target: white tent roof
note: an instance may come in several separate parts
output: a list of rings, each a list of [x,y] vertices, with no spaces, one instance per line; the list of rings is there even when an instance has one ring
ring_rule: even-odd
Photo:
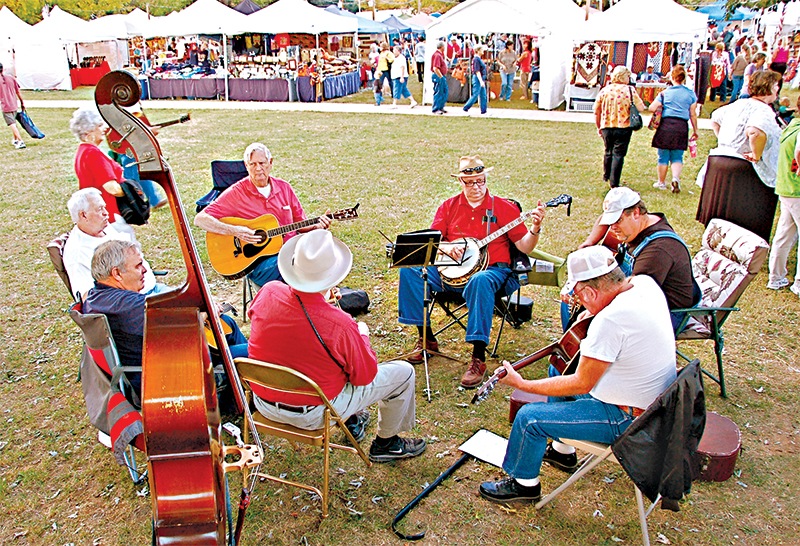
[[[697,42],[703,40],[706,34],[708,15],[685,8],[670,0],[623,0],[604,12],[594,15],[577,29],[576,34],[580,39],[627,41],[638,43],[657,41],[680,42]]]
[[[93,24],[103,21],[107,24],[111,21],[113,21],[114,28],[119,28],[117,21],[121,22],[124,27],[126,35],[121,38],[136,36],[142,36],[146,28],[149,23],[149,19],[146,13],[138,8],[136,8],[127,14],[113,14],[102,17],[90,22]]]
[[[13,38],[14,35],[21,33],[27,32],[32,26],[23,21],[12,12],[7,6],[3,6],[0,10],[0,38]]]
[[[585,14],[572,0],[467,0],[449,11],[437,19],[426,28],[426,35],[438,38],[444,37],[452,33],[468,33],[482,35],[493,32],[547,36],[555,30],[564,31],[579,24],[582,20]]]
[[[63,10],[55,5],[50,11],[49,16],[33,26],[35,31],[72,43],[88,43],[92,42],[114,40],[118,38],[121,31],[118,24],[113,29],[111,25],[102,24],[95,25]]]
[[[346,17],[333,14],[324,9],[312,6],[304,0],[278,0],[278,1],[248,16],[247,30],[251,32],[272,33],[306,33],[310,34],[329,33],[333,34],[354,33],[358,32],[358,19],[351,17]]]
[[[437,19],[423,12],[420,12],[411,17],[403,20],[406,22],[425,28]]]
[[[185,36],[203,34],[222,34],[231,35],[246,32],[245,27],[247,20],[247,16],[214,0],[197,0],[192,4],[178,12],[174,12],[164,17],[152,18],[143,30],[143,35],[148,38],[154,37],[177,36]]]

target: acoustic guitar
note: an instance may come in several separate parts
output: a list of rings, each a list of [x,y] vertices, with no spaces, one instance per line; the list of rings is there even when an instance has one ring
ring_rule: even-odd
[[[204,331],[207,343],[210,349],[214,350],[218,350],[218,345],[210,322],[207,318],[204,322]],[[233,332],[232,327],[226,322],[220,319],[220,324],[223,336],[227,336]],[[231,304],[226,302],[220,305],[220,314],[224,314],[232,311],[236,314],[235,309]]]
[[[549,362],[563,375],[573,374],[577,368],[580,357],[579,349],[581,340],[586,336],[589,325],[594,317],[588,316],[578,321],[569,328],[558,341],[549,345],[538,351],[519,360],[512,365],[513,369],[517,371],[549,355]],[[478,389],[471,402],[477,404],[486,399],[493,391],[498,381],[507,375],[505,368],[501,367]]]
[[[271,214],[266,214],[256,218],[247,220],[235,217],[227,217],[219,219],[225,223],[240,226],[245,226],[255,231],[260,240],[257,244],[244,243],[238,237],[207,232],[206,237],[206,242],[209,259],[214,270],[221,275],[230,279],[238,279],[252,271],[262,258],[277,254],[283,245],[283,235],[314,225],[319,221],[319,216],[287,225],[280,226],[276,218]],[[325,216],[335,220],[350,220],[358,218],[358,203],[354,207],[340,210]]]
[[[443,284],[455,288],[463,287],[475,273],[485,270],[489,264],[488,245],[496,239],[522,223],[536,212],[532,210],[524,213],[518,218],[480,240],[472,237],[461,238],[451,242],[440,243],[439,248],[445,251],[449,248],[464,247],[461,263],[439,266],[439,273]],[[571,206],[572,197],[566,194],[561,195],[546,202],[545,207],[556,207],[560,205]],[[449,257],[445,254],[445,260]]]

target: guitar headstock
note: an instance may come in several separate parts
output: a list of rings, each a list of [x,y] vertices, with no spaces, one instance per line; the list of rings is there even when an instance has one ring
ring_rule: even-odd
[[[545,204],[546,207],[557,207],[561,205],[567,205],[567,216],[570,216],[571,212],[571,205],[573,200],[572,196],[566,194],[562,194],[548,201]]]
[[[487,380],[478,390],[471,401],[472,404],[479,404],[489,396],[493,391],[500,377],[499,374],[495,374]]]
[[[357,203],[354,207],[344,209],[334,212],[329,215],[332,219],[341,220],[350,220],[355,219],[359,217],[357,210],[361,203]]]

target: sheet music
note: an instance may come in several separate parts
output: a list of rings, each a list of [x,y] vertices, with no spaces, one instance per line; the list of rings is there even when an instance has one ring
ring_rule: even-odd
[[[471,455],[480,460],[501,468],[507,448],[508,440],[496,434],[484,429],[481,429],[459,447],[460,450]]]

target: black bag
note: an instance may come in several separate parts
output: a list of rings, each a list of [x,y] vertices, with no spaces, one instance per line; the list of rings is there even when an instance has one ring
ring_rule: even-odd
[[[631,93],[630,116],[630,127],[633,131],[637,131],[643,128],[643,120],[637,108],[634,103],[633,98],[633,91],[629,86],[629,92]]]
[[[128,224],[137,225],[146,225],[149,219],[151,210],[151,205],[148,198],[143,191],[139,182],[135,180],[125,179],[120,184],[125,196],[117,197],[116,200],[120,213]]]
[[[365,291],[344,287],[340,287],[341,296],[342,296],[338,303],[341,309],[352,316],[356,316],[368,312],[369,304],[370,303],[368,295]]]

